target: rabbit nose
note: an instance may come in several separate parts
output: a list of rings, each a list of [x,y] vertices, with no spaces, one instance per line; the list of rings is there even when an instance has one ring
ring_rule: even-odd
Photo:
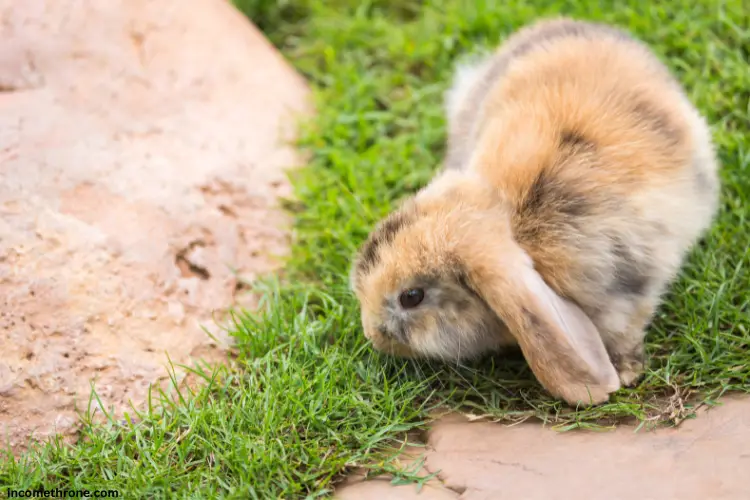
[[[393,336],[384,323],[377,323],[366,329],[365,336],[369,339],[374,341],[379,340],[392,340]]]
[[[389,324],[382,324],[378,326],[378,332],[381,336],[390,340],[398,342],[404,344],[408,344],[408,339],[405,328],[402,322],[392,322]]]
[[[380,324],[376,324],[374,325],[370,325],[364,329],[365,337],[371,340],[384,339],[389,338],[388,332],[384,325]]]
[[[388,338],[392,337],[391,336],[385,324],[379,324],[377,328],[378,333],[382,336]]]
[[[387,332],[384,328],[384,325],[377,323],[374,322],[370,323],[366,323],[363,325],[364,335],[368,340],[374,341],[385,338],[388,338]]]

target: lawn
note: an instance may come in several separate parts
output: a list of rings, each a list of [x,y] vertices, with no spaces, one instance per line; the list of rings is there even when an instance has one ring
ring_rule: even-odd
[[[741,0],[545,1],[426,1],[398,0],[347,2],[237,0],[315,89],[319,114],[305,125],[301,146],[310,153],[309,167],[295,174],[296,199],[286,204],[296,217],[295,245],[282,280],[257,284],[265,300],[260,314],[237,316],[238,356],[233,366],[203,373],[207,387],[166,397],[155,393],[150,410],[102,425],[86,425],[78,443],[71,447],[55,443],[33,450],[17,460],[9,455],[0,462],[0,485],[15,488],[103,488],[119,490],[124,498],[177,497],[206,498],[312,498],[327,495],[350,467],[389,468],[387,447],[406,431],[424,427],[429,409],[443,404],[510,421],[535,416],[565,428],[611,424],[629,417],[648,424],[677,422],[690,414],[691,405],[715,401],[724,391],[750,391],[750,134],[750,12]],[[546,396],[519,358],[488,359],[471,366],[451,366],[392,360],[371,352],[361,334],[357,304],[347,288],[347,274],[351,257],[374,223],[399,199],[428,182],[444,151],[445,127],[441,101],[455,59],[464,53],[492,47],[511,31],[537,17],[557,13],[607,21],[629,29],[653,46],[686,86],[691,97],[711,122],[723,165],[722,210],[713,229],[693,254],[660,310],[648,336],[649,371],[640,386],[614,394],[609,404],[578,412]]]

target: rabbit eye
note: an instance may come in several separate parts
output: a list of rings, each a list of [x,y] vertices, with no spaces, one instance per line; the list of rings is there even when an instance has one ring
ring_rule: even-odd
[[[420,288],[414,288],[402,292],[399,297],[399,301],[401,305],[404,309],[410,309],[416,307],[423,301],[424,297],[424,290]]]

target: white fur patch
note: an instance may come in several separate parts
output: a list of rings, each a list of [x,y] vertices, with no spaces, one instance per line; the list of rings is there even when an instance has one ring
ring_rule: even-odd
[[[478,53],[463,58],[456,64],[452,84],[445,95],[445,110],[449,121],[453,120],[477,83],[481,81],[484,74],[490,67],[491,59],[487,53]]]

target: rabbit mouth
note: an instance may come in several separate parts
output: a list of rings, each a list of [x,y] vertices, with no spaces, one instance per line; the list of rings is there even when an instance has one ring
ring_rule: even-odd
[[[408,358],[412,358],[416,356],[416,353],[408,346],[399,342],[387,338],[379,337],[377,339],[369,338],[370,342],[376,350],[395,357]]]
[[[370,326],[365,328],[364,334],[375,350],[382,352],[386,354],[398,357],[410,358],[415,357],[416,353],[409,346],[390,335],[384,325],[374,327]]]

